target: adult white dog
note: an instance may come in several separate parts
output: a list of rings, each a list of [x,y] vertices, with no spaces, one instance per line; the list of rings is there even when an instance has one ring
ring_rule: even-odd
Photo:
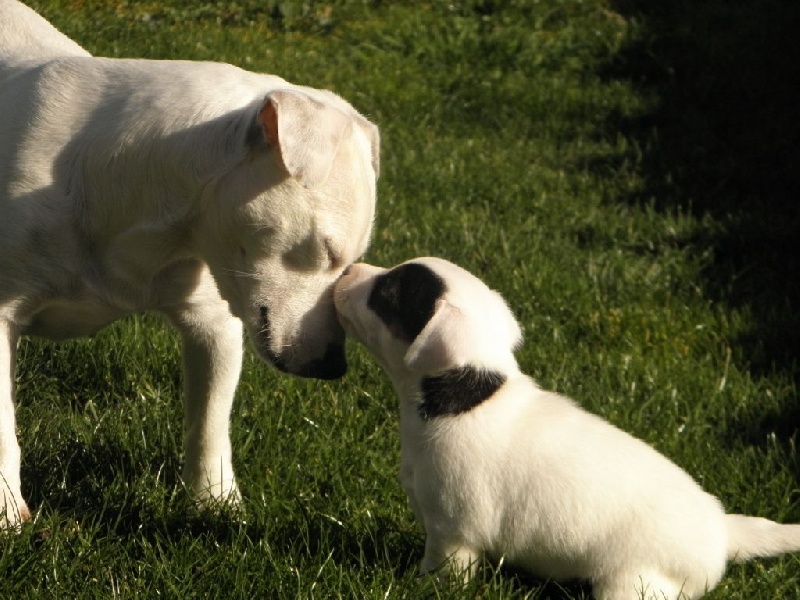
[[[513,353],[521,341],[520,328],[502,298],[469,273],[442,259],[422,258],[388,270],[361,264],[351,266],[336,286],[335,301],[344,329],[369,349],[389,375],[400,398],[401,455],[400,477],[416,516],[427,533],[421,572],[433,571],[445,564],[471,577],[483,556],[508,561],[546,578],[590,580],[598,600],[699,598],[719,582],[727,562],[800,550],[800,525],[781,525],[761,518],[725,514],[718,500],[704,491],[688,474],[646,444],[585,411],[566,398],[540,389],[534,381],[520,372]]]
[[[304,377],[335,378],[345,373],[344,334],[337,321],[332,299],[333,285],[343,269],[366,250],[373,220],[378,159],[378,129],[334,93],[292,85],[278,77],[251,73],[227,64],[95,58],[16,0],[0,0],[0,523],[12,526],[30,515],[20,490],[20,449],[16,438],[13,390],[15,347],[23,333],[57,339],[88,335],[120,317],[151,309],[165,314],[182,335],[185,378],[185,482],[201,501],[238,500],[228,432],[231,406],[241,367],[242,321],[258,352],[281,370]]]

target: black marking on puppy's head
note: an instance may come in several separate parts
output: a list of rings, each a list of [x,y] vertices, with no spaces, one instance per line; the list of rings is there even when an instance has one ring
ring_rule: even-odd
[[[367,303],[368,308],[372,310],[395,336],[410,343],[418,336],[435,312],[436,301],[445,293],[446,287],[443,279],[427,266],[416,263],[406,263],[383,273],[376,278]]]
[[[448,370],[440,374],[423,378],[421,383],[422,401],[418,407],[418,413],[423,420],[430,420],[437,417],[454,416],[464,413],[474,408],[493,395],[506,381],[506,376],[495,371],[484,370],[469,366],[465,366]]]

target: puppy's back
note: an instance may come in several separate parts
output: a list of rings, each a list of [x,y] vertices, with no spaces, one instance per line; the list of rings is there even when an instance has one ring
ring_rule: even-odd
[[[590,562],[592,571],[615,568],[618,564],[650,559],[654,565],[676,560],[685,574],[697,573],[691,584],[702,585],[706,573],[720,574],[724,564],[725,531],[723,510],[718,500],[706,492],[683,470],[642,441],[581,408],[566,397],[540,389],[531,379],[524,376],[510,380],[499,392],[493,408],[491,400],[483,407],[485,420],[479,427],[479,412],[475,414],[476,433],[494,439],[492,450],[485,447],[472,458],[471,469],[485,467],[484,477],[502,482],[495,487],[497,496],[486,506],[505,506],[496,515],[508,515],[509,524],[496,523],[506,540],[502,552],[512,561],[524,566],[547,565],[539,574],[564,578],[594,578],[598,573],[581,570]],[[503,464],[506,472],[499,478],[491,472]]]

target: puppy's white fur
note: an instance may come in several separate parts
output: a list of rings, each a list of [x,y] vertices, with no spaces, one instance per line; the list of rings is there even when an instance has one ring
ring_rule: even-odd
[[[91,334],[117,318],[151,309],[165,314],[181,333],[184,345],[186,485],[203,501],[236,500],[238,493],[231,463],[228,421],[242,358],[242,322],[259,353],[284,371],[305,376],[334,377],[344,373],[343,332],[335,317],[332,288],[342,270],[366,250],[373,220],[378,159],[378,129],[334,93],[290,84],[279,77],[250,73],[227,64],[95,58],[17,0],[0,1],[0,319],[0,523],[15,524],[30,515],[20,489],[20,451],[15,432],[13,387],[15,348],[23,333],[58,339]]]
[[[425,327],[412,341],[397,335],[400,328],[377,313],[369,302],[378,278],[389,271],[360,263],[348,270],[336,286],[335,302],[346,331],[367,346],[390,376],[400,398],[402,460],[400,477],[415,514],[427,534],[421,572],[434,571],[446,563],[471,577],[483,557],[503,558],[548,579],[589,579],[599,600],[698,598],[719,582],[727,562],[800,550],[800,527],[741,515],[726,515],[718,499],[708,494],[684,471],[649,446],[581,408],[563,396],[540,389],[533,380],[520,372],[512,353],[521,340],[518,325],[502,298],[469,273],[442,259],[424,258],[406,262],[426,266],[441,279],[446,287]],[[463,413],[424,417],[424,381],[458,367],[500,374],[505,380],[494,393]]]

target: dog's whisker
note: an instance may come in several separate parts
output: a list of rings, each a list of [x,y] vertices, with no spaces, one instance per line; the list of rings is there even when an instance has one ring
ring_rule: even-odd
[[[233,275],[237,277],[249,278],[254,279],[260,279],[259,273],[255,272],[249,272],[232,269],[224,268],[222,271]]]

